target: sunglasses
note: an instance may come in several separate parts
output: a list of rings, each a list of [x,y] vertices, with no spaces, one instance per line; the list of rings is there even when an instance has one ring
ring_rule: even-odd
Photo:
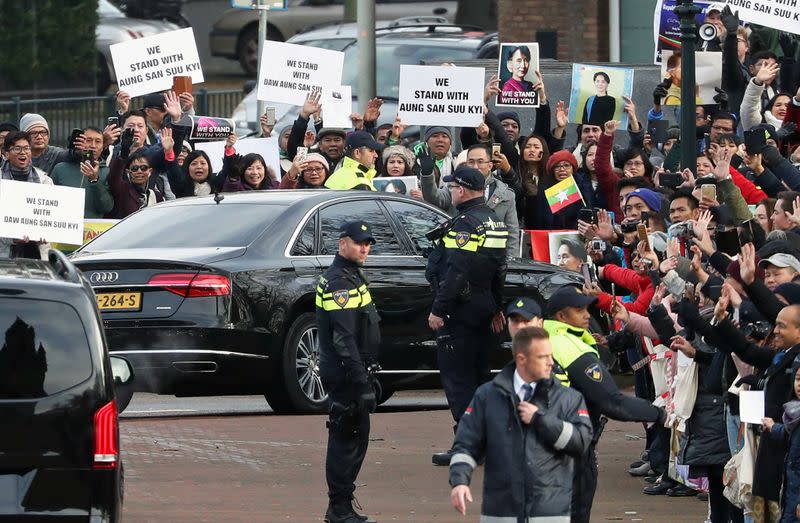
[[[133,172],[142,171],[142,172],[150,170],[151,168],[150,166],[142,165],[133,165],[128,168],[129,172]]]

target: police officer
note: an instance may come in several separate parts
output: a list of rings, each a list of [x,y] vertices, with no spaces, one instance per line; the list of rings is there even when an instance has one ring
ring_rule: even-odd
[[[506,272],[506,246],[508,235],[507,227],[486,204],[484,198],[485,178],[477,169],[461,165],[452,175],[443,177],[458,213],[440,229],[441,237],[428,259],[426,277],[436,294],[428,321],[431,328],[437,332],[438,362],[441,380],[456,427],[476,390],[489,376],[488,360],[491,338],[490,327],[496,332],[501,332],[505,321],[502,312],[502,294]],[[432,455],[434,465],[448,466],[453,450]]]
[[[583,294],[574,286],[563,286],[553,293],[548,302],[547,312],[550,319],[544,320],[544,327],[549,333],[553,348],[554,374],[564,385],[571,386],[584,395],[594,430],[594,438],[587,452],[575,461],[571,523],[589,522],[592,503],[597,484],[597,462],[595,448],[606,420],[602,415],[619,421],[664,422],[664,412],[647,401],[623,394],[618,388],[612,376],[601,361],[595,346],[596,342],[589,330],[590,315],[588,308],[597,299]]]
[[[527,297],[519,297],[511,301],[506,309],[506,317],[508,321],[508,327],[509,333],[512,339],[519,330],[528,327],[543,327],[543,318],[542,309],[536,301]]]
[[[380,339],[378,314],[368,288],[368,282],[361,269],[375,241],[368,224],[362,221],[344,223],[340,229],[339,250],[332,264],[319,280],[316,295],[316,313],[319,331],[321,379],[331,401],[328,425],[329,434],[326,464],[329,504],[325,517],[325,523],[364,523],[367,518],[354,512],[352,503],[356,480],[367,450],[370,427],[369,414],[376,409],[376,398],[370,366],[374,364]]]

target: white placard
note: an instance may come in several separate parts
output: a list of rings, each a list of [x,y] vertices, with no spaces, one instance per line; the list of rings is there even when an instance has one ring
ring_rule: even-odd
[[[333,128],[346,129],[353,128],[353,123],[349,116],[353,113],[352,106],[352,93],[351,86],[341,86],[332,88],[324,88],[321,99],[322,107],[322,112],[324,119],[324,126]]]
[[[36,183],[2,180],[0,184],[0,237],[19,239],[26,237],[36,241],[43,239],[49,242],[69,243],[79,245],[83,243],[85,189]]]
[[[263,157],[268,167],[272,168],[276,174],[276,178],[279,182],[281,178],[278,136],[269,138],[253,138],[241,139],[236,142],[235,147],[237,153],[243,156],[249,153],[258,153]],[[213,141],[211,142],[203,142],[195,144],[195,149],[204,151],[208,155],[211,162],[211,168],[214,173],[218,173],[223,168],[223,162],[225,141]]]
[[[741,422],[761,425],[762,419],[765,415],[765,406],[764,391],[740,391],[739,396],[739,402],[740,418]]]
[[[394,177],[388,176],[374,177],[372,181],[376,191],[382,192],[397,193],[409,195],[411,190],[419,190],[418,179],[416,176],[398,176]]]
[[[267,40],[264,45],[260,65],[257,98],[261,100],[284,103],[298,106],[302,106],[308,93],[313,90],[323,90],[327,88],[338,88],[341,84],[344,53],[340,51],[335,51],[307,46]]]
[[[398,115],[404,124],[413,125],[431,125],[465,127],[477,127],[483,120],[484,93],[485,73],[483,68],[465,67],[400,65]]]
[[[740,19],[744,21],[761,25],[782,31],[800,34],[800,3],[792,0],[761,0],[757,1],[745,0],[726,0],[732,11],[737,12]]]
[[[111,45],[110,49],[119,89],[134,97],[167,90],[172,87],[172,76],[191,76],[193,85],[204,81],[198,52],[192,29],[187,28]]]

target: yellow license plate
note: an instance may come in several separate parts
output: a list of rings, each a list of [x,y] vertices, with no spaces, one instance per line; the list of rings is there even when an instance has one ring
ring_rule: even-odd
[[[96,298],[98,309],[102,311],[108,310],[121,311],[137,311],[141,309],[141,292],[128,292],[126,293],[105,293],[97,294]]]

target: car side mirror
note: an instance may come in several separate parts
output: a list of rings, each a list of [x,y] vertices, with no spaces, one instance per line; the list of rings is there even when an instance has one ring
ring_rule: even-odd
[[[110,358],[111,366],[115,384],[124,384],[132,381],[134,374],[131,364],[124,358],[112,355]]]

